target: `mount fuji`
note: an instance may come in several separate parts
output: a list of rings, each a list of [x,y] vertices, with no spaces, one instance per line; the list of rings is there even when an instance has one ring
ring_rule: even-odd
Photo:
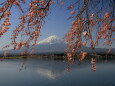
[[[55,35],[54,35],[52,36],[51,36],[39,42],[38,41],[38,45],[43,44],[66,44],[66,42],[62,39],[61,39]]]
[[[61,39],[55,35],[51,36],[37,43],[39,44],[36,45],[35,52],[36,53],[64,53],[64,52],[67,47],[67,43],[62,39]]]

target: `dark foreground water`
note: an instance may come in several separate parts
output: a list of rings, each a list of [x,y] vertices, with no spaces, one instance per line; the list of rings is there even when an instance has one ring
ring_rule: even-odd
[[[30,59],[32,60],[27,60],[25,64],[24,62],[24,65],[22,65],[23,61],[21,60],[5,60],[1,62],[0,63],[0,86],[115,86],[115,60],[111,60],[106,62],[105,61],[101,61],[97,62],[96,67],[97,65],[97,70],[96,72],[92,72],[91,70],[91,66],[90,61],[85,61],[79,66],[78,67],[77,62],[71,67],[71,71],[69,72],[66,71],[67,65],[67,63],[63,63],[62,61],[42,60],[34,59]]]

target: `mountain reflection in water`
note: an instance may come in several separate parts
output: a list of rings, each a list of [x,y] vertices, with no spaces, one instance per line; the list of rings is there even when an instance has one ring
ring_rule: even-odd
[[[106,62],[104,61],[100,61],[96,63],[97,70],[96,72],[92,72],[91,70],[91,66],[90,61],[82,61],[84,62],[80,65],[78,65],[78,62],[75,62],[72,66],[69,73],[66,71],[67,65],[67,63],[63,63],[62,61],[44,60],[32,59],[27,60],[25,64],[24,64],[22,69],[19,73],[19,69],[21,68],[23,60],[12,60],[8,59],[10,60],[5,60],[1,62],[0,63],[0,86],[115,86],[115,81],[114,83],[115,77],[115,60],[111,60]],[[24,68],[25,67],[27,68]]]

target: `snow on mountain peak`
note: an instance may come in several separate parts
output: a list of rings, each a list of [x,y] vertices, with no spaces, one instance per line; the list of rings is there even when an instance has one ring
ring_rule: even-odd
[[[61,43],[65,43],[63,39],[61,39],[55,35],[53,35],[39,42],[38,44],[48,44]]]

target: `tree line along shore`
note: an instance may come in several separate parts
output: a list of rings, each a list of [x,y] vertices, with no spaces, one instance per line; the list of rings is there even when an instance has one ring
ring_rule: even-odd
[[[58,60],[62,60],[66,59],[67,55],[66,57],[66,54],[62,53],[59,54],[55,53],[53,54],[41,54],[27,55],[9,55],[5,57],[2,55],[0,55],[0,59],[4,58],[5,59],[14,59],[27,58],[32,58],[45,59],[49,59]],[[98,59],[111,59],[115,58],[115,55],[109,54],[105,55],[107,54],[89,54],[84,58],[87,59],[91,59],[92,57]],[[73,58],[77,59],[77,53]]]

